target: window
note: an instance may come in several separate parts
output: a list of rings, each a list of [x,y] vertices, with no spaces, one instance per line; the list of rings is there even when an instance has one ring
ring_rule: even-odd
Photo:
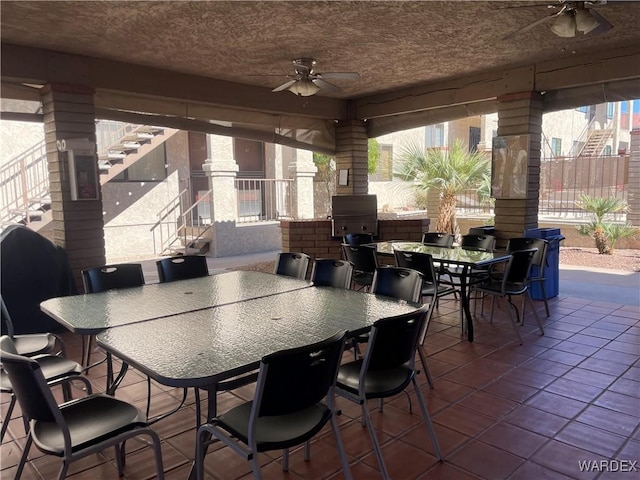
[[[606,115],[608,120],[610,120],[613,118],[614,114],[614,103],[610,102],[609,101],[606,105]]]
[[[145,155],[125,170],[113,178],[112,181],[148,182],[159,182],[167,178],[166,152],[164,143]]]
[[[438,124],[436,125],[431,125],[426,127],[425,134],[425,145],[427,148],[434,147],[441,147],[445,146],[444,137],[444,124]]]
[[[582,106],[578,108],[577,107],[577,111],[587,114],[589,111],[589,107],[587,106]]]
[[[552,138],[551,141],[551,148],[554,155],[558,156],[562,154],[562,140],[559,138]]]

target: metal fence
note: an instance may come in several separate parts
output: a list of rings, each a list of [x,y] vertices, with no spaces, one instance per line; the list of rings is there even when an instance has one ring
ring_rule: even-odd
[[[247,223],[274,220],[278,220],[284,218],[290,218],[293,216],[291,191],[293,180],[289,179],[236,179],[235,184],[236,185],[238,214],[238,223]]]
[[[615,197],[627,202],[629,155],[611,155],[611,156],[559,158],[546,158],[541,160],[540,180],[539,215],[562,218],[578,218],[589,217],[590,214],[577,207],[576,203],[583,194],[589,195],[593,197]],[[493,215],[493,203],[480,200],[477,190],[468,190],[456,196],[457,202],[457,215]],[[625,221],[626,214],[617,214],[612,216],[615,221]]]

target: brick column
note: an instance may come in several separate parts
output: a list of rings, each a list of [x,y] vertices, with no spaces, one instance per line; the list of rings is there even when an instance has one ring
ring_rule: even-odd
[[[336,135],[336,174],[339,175],[341,170],[348,170],[348,185],[340,185],[338,180],[336,190],[338,195],[359,194],[368,194],[368,140],[365,122],[358,120],[346,120],[344,121],[339,121],[335,127]]]
[[[95,145],[96,140],[93,89],[83,86],[64,84],[47,84],[42,91],[42,97],[46,146],[50,184],[51,206],[53,217],[53,242],[65,248],[79,290],[82,291],[81,269],[102,265],[106,263],[105,251],[103,209],[99,184],[99,200],[84,200],[72,201],[67,158],[67,153],[58,151],[57,142],[64,139],[87,139]]]
[[[527,161],[528,178],[527,183],[526,198],[520,199],[496,199],[495,208],[495,227],[499,247],[504,247],[508,238],[522,236],[526,229],[538,227],[538,207],[539,199],[542,117],[543,112],[541,95],[537,92],[522,92],[498,97],[498,136],[529,135],[529,149]]]
[[[295,219],[310,219],[314,218],[314,188],[313,179],[317,171],[317,167],[313,164],[313,155],[311,151],[297,150],[297,160],[289,165],[289,171],[290,177],[294,180],[291,193],[292,201],[293,215]]]
[[[630,152],[628,170],[628,184],[627,182],[629,211],[627,214],[627,221],[635,226],[640,226],[640,130],[633,130],[630,134],[631,139],[630,144]]]

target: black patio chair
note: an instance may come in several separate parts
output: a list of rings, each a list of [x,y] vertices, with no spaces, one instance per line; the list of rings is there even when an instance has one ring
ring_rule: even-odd
[[[344,259],[353,264],[353,269],[352,284],[359,290],[368,290],[373,282],[373,276],[378,265],[377,256],[375,247],[363,245],[354,245],[342,244],[342,250]]]
[[[209,274],[206,257],[199,255],[185,255],[181,256],[171,257],[156,261],[156,265],[160,283],[208,276]]]
[[[69,383],[74,380],[78,380],[84,383],[88,393],[92,393],[92,387],[87,378],[81,376],[82,370],[81,365],[76,362],[57,355],[41,354],[30,357],[39,363],[41,369],[45,379],[50,385],[62,384],[62,391],[64,400],[67,401],[72,398]],[[16,400],[13,387],[9,377],[4,370],[0,370],[0,392],[9,394],[11,397],[2,425],[0,435],[0,441],[2,441],[7,430],[15,406]],[[15,342],[10,336],[6,335],[0,337],[0,351],[15,355],[20,355]],[[28,426],[25,420],[25,432],[28,432]]]
[[[246,460],[250,460],[255,478],[260,479],[261,475],[258,453],[275,450],[283,450],[283,470],[288,471],[289,448],[305,443],[305,460],[309,459],[309,440],[316,436],[329,421],[337,446],[345,479],[351,479],[350,469],[339,432],[334,401],[334,392],[337,370],[341,360],[346,332],[342,331],[321,342],[297,348],[276,352],[262,358],[253,401],[246,402],[213,419],[210,423],[204,424],[198,429],[196,444],[196,471],[198,480],[203,479],[203,464],[206,448],[212,436],[229,446]]]
[[[13,340],[17,353],[21,355],[30,356],[42,354],[51,354],[58,353],[64,357],[66,353],[64,343],[61,337],[53,333],[44,333],[22,334],[16,335],[11,316],[1,295],[0,298],[0,308],[2,316],[2,320],[6,329],[5,333]]]
[[[375,235],[368,233],[356,233],[352,234],[348,234],[343,237],[343,243],[356,246],[360,245],[373,243],[375,240]]]
[[[367,400],[389,398],[404,391],[412,384],[438,460],[443,460],[437,439],[422,393],[416,380],[415,355],[423,325],[429,308],[425,306],[412,313],[381,319],[375,322],[371,330],[369,345],[363,358],[341,365],[338,374],[336,393],[360,405],[362,409],[363,422],[369,430],[377,460],[384,480],[389,478],[379,443],[374,430],[367,404]]]
[[[285,252],[278,254],[275,267],[274,274],[282,275],[300,279],[305,279],[306,277],[308,267],[310,260],[310,256],[303,253],[293,252]]]
[[[58,475],[59,480],[65,479],[70,463],[100,451],[110,446],[114,446],[119,476],[123,475],[125,451],[124,446],[127,439],[140,435],[150,436],[155,455],[157,478],[163,480],[164,476],[160,440],[157,434],[147,426],[146,418],[135,406],[111,396],[100,394],[93,394],[58,405],[43,372],[44,368],[36,360],[11,353],[4,349],[5,344],[1,344],[0,349],[4,369],[9,377],[15,395],[29,426],[24,449],[14,478],[20,479],[32,442],[44,454],[62,457],[62,465]]]
[[[488,278],[486,282],[472,287],[473,290],[484,294],[491,295],[498,298],[504,298],[508,304],[509,317],[520,344],[523,343],[519,330],[518,324],[524,323],[524,315],[521,319],[516,306],[511,300],[513,296],[523,295],[525,300],[529,302],[540,331],[540,335],[544,335],[544,330],[531,299],[528,291],[529,281],[528,277],[532,265],[533,259],[538,250],[534,248],[532,249],[513,251],[501,278]],[[515,318],[512,312],[515,311]]]
[[[137,263],[125,263],[121,264],[113,264],[85,269],[81,271],[85,292],[88,293],[98,293],[114,289],[138,287],[145,284],[142,265]],[[93,336],[85,336],[83,339],[83,348],[82,357],[85,368],[89,369],[96,365],[91,365],[91,351],[93,343]]]
[[[545,270],[548,246],[548,241],[541,238],[515,237],[508,240],[507,250],[511,253],[515,251],[533,248],[537,248],[537,251],[532,261],[532,267],[538,267],[533,277],[530,272],[529,283],[539,283],[540,285],[546,313],[547,318],[550,314],[545,287]],[[524,302],[522,306],[524,316]]]
[[[311,280],[315,286],[328,286],[349,289],[351,284],[351,280],[353,273],[353,265],[349,262],[344,260],[328,259],[316,259],[313,264],[311,276]]]
[[[426,245],[443,247],[450,248],[452,247],[455,239],[454,235],[449,233],[437,232],[424,232],[422,236],[422,243]]]
[[[439,298],[455,293],[455,289],[450,286],[440,285],[439,278],[436,272],[432,256],[425,253],[396,250],[394,253],[397,266],[416,270],[422,274],[422,284],[420,293],[421,297],[430,297],[428,312],[425,321],[423,330],[420,335],[418,352],[430,386],[433,388],[433,381],[426,362],[426,358],[422,348],[426,337],[428,328],[434,311],[438,304]]]

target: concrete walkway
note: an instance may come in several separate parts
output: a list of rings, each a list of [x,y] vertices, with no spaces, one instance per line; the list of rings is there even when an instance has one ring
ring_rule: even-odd
[[[593,299],[603,302],[640,306],[640,272],[621,272],[613,270],[561,265],[559,271],[559,281],[558,288],[560,294],[572,297]]]

